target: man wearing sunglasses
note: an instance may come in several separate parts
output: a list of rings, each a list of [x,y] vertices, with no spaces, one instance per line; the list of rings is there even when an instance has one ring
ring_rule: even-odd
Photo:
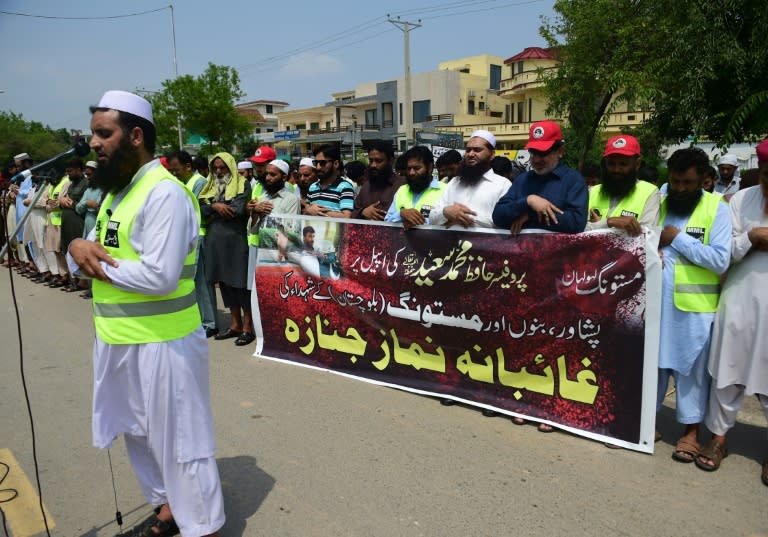
[[[493,220],[497,227],[508,228],[515,235],[523,229],[535,228],[564,233],[577,233],[583,231],[586,225],[588,193],[584,179],[578,171],[567,167],[561,163],[564,152],[564,144],[560,127],[555,121],[542,121],[532,124],[529,133],[529,142],[525,147],[531,156],[531,170],[519,176],[512,184],[509,190],[499,201],[493,211]]]
[[[313,162],[318,180],[309,187],[306,205],[303,212],[305,215],[344,218],[350,218],[354,207],[354,187],[341,174],[342,164],[338,147],[328,144],[315,149]]]

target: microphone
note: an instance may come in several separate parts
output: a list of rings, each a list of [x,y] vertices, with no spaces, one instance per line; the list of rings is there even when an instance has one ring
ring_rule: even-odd
[[[58,154],[47,160],[17,174],[11,178],[11,182],[17,184],[22,182],[27,178],[31,176],[33,172],[51,167],[60,161],[72,155],[76,155],[80,157],[84,157],[90,153],[90,148],[87,142],[83,138],[79,138],[71,149]]]

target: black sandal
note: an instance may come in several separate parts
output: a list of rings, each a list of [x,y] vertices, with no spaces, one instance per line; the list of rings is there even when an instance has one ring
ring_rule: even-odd
[[[116,537],[171,537],[180,533],[179,529],[174,520],[168,521],[162,521],[154,514],[127,532],[118,534]],[[152,530],[152,528],[158,529],[157,533]]]
[[[243,346],[247,345],[251,343],[255,340],[255,334],[248,332],[243,332],[235,341],[235,346]]]

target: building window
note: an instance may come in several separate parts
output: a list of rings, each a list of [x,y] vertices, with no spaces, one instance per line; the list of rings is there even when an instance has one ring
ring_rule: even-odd
[[[524,63],[523,61],[519,61],[517,62],[518,74],[519,74],[523,72],[524,70]]]
[[[479,101],[478,105],[478,109],[481,111],[485,110],[485,102],[483,101]]]
[[[516,122],[519,123],[523,123],[525,119],[524,118],[524,101],[521,101],[517,103],[517,115]]]
[[[273,112],[273,105],[269,104],[265,105],[266,114],[272,114]]]
[[[415,123],[422,122],[426,121],[428,116],[431,115],[431,100],[422,100],[420,101],[413,101],[413,122]]]
[[[528,117],[530,121],[533,121],[532,106],[532,98],[529,98],[528,101]]]
[[[468,100],[468,114],[470,115],[474,115],[475,113],[475,101],[473,100]]]
[[[489,88],[497,90],[500,89],[502,73],[502,68],[500,65],[496,65],[490,64],[490,84]]]
[[[331,128],[331,121],[326,121],[325,124],[325,129],[330,130]]]
[[[318,130],[320,129],[319,124],[319,122],[311,122],[310,125],[310,130]]]
[[[403,104],[401,101],[399,104],[399,124],[402,125],[403,125],[403,115],[404,117],[403,110]]]
[[[389,128],[393,127],[393,103],[389,102],[385,103],[382,103],[382,127]]]
[[[270,128],[267,128],[267,132],[269,133],[274,132],[274,129]]]
[[[255,131],[257,134],[261,133],[261,128],[256,128]]]
[[[286,125],[284,129],[284,130],[288,131],[292,129],[291,128],[290,125]]]
[[[377,110],[375,108],[373,109],[365,110],[365,125],[367,126],[376,125],[377,123],[377,113],[376,115]]]

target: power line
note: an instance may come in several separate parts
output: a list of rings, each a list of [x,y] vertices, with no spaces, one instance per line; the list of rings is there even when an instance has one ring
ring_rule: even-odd
[[[108,16],[69,17],[67,16],[50,16],[0,10],[0,14],[25,17],[46,19],[65,20],[104,20],[125,18],[154,13],[168,9],[171,6],[165,6],[165,7],[139,12],[120,15]]]

